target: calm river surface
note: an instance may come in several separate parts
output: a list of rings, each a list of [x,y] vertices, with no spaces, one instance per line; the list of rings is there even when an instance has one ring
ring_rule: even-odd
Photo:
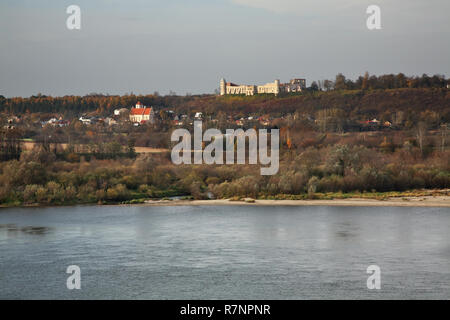
[[[5,299],[200,299],[419,299],[450,299],[450,208],[360,207],[216,206],[76,206],[72,207],[0,209],[0,298]],[[70,264],[81,267],[81,290],[68,290],[66,286],[67,275],[66,270]],[[381,290],[369,290],[366,283],[369,276],[365,271],[369,265],[378,265],[381,269]]]

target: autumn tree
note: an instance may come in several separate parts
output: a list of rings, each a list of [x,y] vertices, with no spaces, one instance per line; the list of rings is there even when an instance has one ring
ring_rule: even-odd
[[[369,73],[366,71],[362,80],[361,89],[364,90],[368,89],[369,79]]]
[[[337,74],[339,75],[336,75],[335,85],[335,89],[338,90],[342,90],[346,89],[346,80],[345,76],[341,73]]]

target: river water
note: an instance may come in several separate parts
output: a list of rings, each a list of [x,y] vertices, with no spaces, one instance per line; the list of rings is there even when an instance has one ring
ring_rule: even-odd
[[[0,298],[5,299],[359,299],[450,299],[450,208],[284,206],[74,206],[68,207],[0,209]],[[66,268],[71,265],[80,266],[81,290],[68,290]],[[370,264],[380,267],[381,289],[369,290],[367,286],[367,268]]]

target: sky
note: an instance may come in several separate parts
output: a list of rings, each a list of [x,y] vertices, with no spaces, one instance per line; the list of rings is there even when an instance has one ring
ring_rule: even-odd
[[[263,84],[278,79],[286,83],[292,78],[306,78],[308,86],[313,80],[334,79],[337,73],[342,73],[353,80],[366,72],[377,75],[402,72],[407,75],[438,74],[450,76],[450,0],[194,0],[0,0],[0,95],[7,97],[41,94],[57,96],[95,93],[112,94],[150,94],[157,91],[162,95],[172,91],[180,95],[211,93],[218,88],[220,79],[245,84]],[[378,5],[381,10],[381,30],[369,30],[365,24],[369,15],[365,12],[369,5]],[[81,10],[81,30],[68,30],[66,7],[77,4]]]

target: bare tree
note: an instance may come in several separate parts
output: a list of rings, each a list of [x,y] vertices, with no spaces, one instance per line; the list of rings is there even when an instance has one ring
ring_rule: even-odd
[[[441,124],[440,128],[441,134],[441,151],[443,152],[445,151],[446,141],[447,135],[449,128],[448,124],[444,123],[446,124]]]
[[[323,86],[326,91],[328,91],[332,90],[334,86],[333,81],[329,80],[324,80],[323,82]]]
[[[427,130],[427,126],[425,122],[421,121],[420,121],[417,126],[416,133],[417,142],[418,142],[421,153],[423,154],[423,149],[424,141]]]

